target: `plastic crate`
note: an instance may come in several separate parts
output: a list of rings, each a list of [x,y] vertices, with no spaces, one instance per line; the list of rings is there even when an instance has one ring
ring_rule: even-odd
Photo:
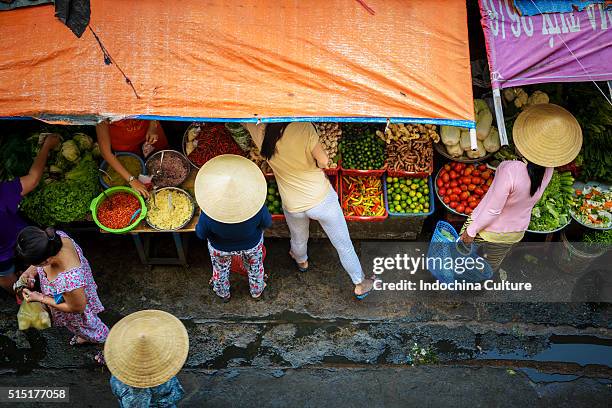
[[[355,176],[364,177],[370,176],[375,177],[381,177],[386,173],[386,169],[369,170],[347,169],[341,166],[341,163],[339,166],[341,175]]]
[[[425,213],[398,213],[390,210],[389,206],[387,190],[387,184],[386,177],[383,181],[385,207],[390,217],[426,217],[434,213],[435,209],[435,195],[433,187],[432,177],[428,175],[429,199],[429,211]],[[410,176],[406,176],[409,178],[423,178],[425,177]],[[389,178],[394,176],[388,175]]]
[[[285,220],[285,217],[283,213],[279,214],[271,214],[272,220]],[[274,180],[275,182],[275,178],[274,174],[264,174],[264,176],[267,182],[271,180]]]
[[[339,192],[339,182],[340,178],[339,175],[335,174],[329,174],[327,176],[330,181],[330,183],[336,192]],[[285,217],[286,218],[284,214],[271,214],[272,219],[275,220],[285,220]],[[265,177],[267,181],[271,180],[275,180],[275,176],[272,174],[264,174]]]
[[[379,222],[383,221],[388,218],[388,212],[385,206],[385,212],[383,216],[349,216],[345,215],[345,219],[348,221],[371,222]],[[343,187],[343,175],[350,175],[352,174],[347,174],[342,171],[338,178],[338,189],[339,193],[340,201],[341,204],[344,198]],[[384,179],[381,178],[383,188],[380,193],[383,194],[383,203],[384,201]],[[376,176],[368,175],[367,177],[378,177]]]

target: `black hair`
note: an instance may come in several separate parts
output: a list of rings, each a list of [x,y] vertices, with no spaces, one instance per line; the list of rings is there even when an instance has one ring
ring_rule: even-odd
[[[17,239],[16,252],[17,256],[23,260],[28,265],[40,265],[50,257],[57,255],[60,251],[63,244],[60,236],[56,233],[55,229],[51,228],[42,229],[34,226],[27,226],[19,233]]]
[[[276,152],[276,144],[281,138],[286,127],[289,123],[278,122],[280,123],[270,123],[266,125],[264,138],[262,144],[260,154],[267,160],[271,159]]]
[[[540,187],[542,183],[546,168],[528,161],[527,166],[527,171],[531,182],[530,189],[530,196],[534,196]]]

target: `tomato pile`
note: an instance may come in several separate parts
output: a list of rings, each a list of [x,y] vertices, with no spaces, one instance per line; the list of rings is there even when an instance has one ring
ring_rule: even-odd
[[[97,217],[100,223],[106,227],[112,229],[121,229],[127,227],[133,214],[141,207],[139,200],[132,194],[120,192],[122,193],[117,193],[104,200],[99,206],[97,212]]]
[[[383,192],[381,179],[377,177],[364,177],[342,176],[342,210],[346,216],[380,217],[385,215],[386,211],[383,199]]]
[[[480,202],[492,183],[495,174],[483,164],[477,165],[452,162],[445,165],[439,172],[436,182],[439,197],[443,203],[457,212],[469,216]]]

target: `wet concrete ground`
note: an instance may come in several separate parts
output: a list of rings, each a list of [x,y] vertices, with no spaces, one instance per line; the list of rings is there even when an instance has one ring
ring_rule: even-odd
[[[208,288],[211,264],[203,247],[193,238],[189,255],[190,267],[143,267],[138,260],[130,238],[82,233],[77,237],[92,265],[106,311],[101,317],[110,325],[131,312],[147,308],[165,309],[183,320],[190,334],[190,353],[182,377],[188,395],[183,406],[321,406],[409,406],[413,405],[502,406],[606,406],[612,395],[612,330],[609,304],[556,304],[478,303],[472,302],[418,303],[408,295],[389,297],[376,292],[361,303],[352,298],[352,285],[327,241],[313,242],[310,248],[311,272],[298,274],[287,256],[288,240],[268,240],[266,269],[270,276],[263,301],[249,299],[246,279],[239,276],[233,278],[231,303],[223,304]],[[67,345],[70,336],[64,329],[18,332],[15,318],[16,308],[9,299],[0,300],[0,352],[0,385],[71,384],[73,406],[114,406],[107,382],[110,374],[93,363],[94,346],[72,348]],[[170,240],[159,243],[162,253],[170,246]]]

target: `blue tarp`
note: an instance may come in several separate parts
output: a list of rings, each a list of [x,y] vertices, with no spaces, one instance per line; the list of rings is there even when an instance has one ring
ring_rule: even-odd
[[[571,12],[574,10],[582,10],[592,4],[603,4],[606,2],[602,0],[587,0],[579,1],[557,0],[514,0],[515,7],[521,15],[532,16],[547,13],[560,13]]]

